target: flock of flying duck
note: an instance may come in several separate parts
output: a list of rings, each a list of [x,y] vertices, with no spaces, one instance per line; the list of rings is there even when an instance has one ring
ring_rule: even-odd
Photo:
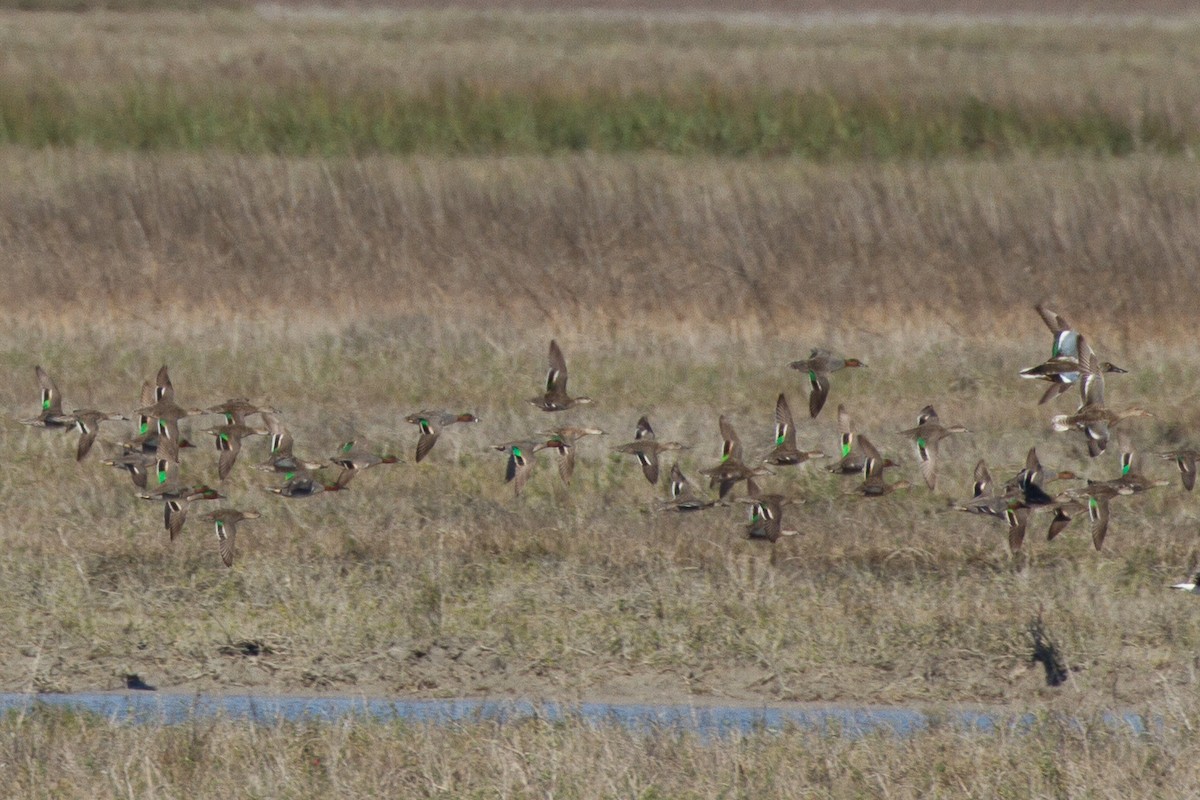
[[[41,388],[41,411],[24,425],[79,431],[76,460],[83,460],[94,445],[102,422],[113,420],[133,421],[132,436],[109,444],[115,451],[102,463],[127,471],[141,498],[164,502],[164,525],[172,541],[181,533],[191,502],[224,499],[215,487],[185,482],[181,473],[180,450],[193,445],[180,435],[179,420],[202,414],[221,416],[223,423],[202,430],[213,437],[218,454],[218,478],[223,481],[233,469],[245,438],[256,435],[270,436],[269,457],[255,468],[282,476],[282,484],[266,488],[282,498],[301,498],[345,489],[360,471],[399,460],[347,441],[332,457],[316,462],[294,455],[292,436],[274,409],[239,397],[205,409],[180,407],[166,365],[141,388],[140,405],[130,416],[89,409],[63,411],[61,392],[41,366],[34,368]],[[1138,493],[1169,483],[1145,477],[1140,456],[1130,445],[1122,424],[1128,419],[1153,415],[1138,406],[1116,411],[1105,403],[1105,374],[1126,371],[1098,358],[1088,341],[1056,313],[1041,305],[1036,308],[1054,336],[1049,360],[1021,372],[1022,377],[1050,383],[1038,404],[1045,404],[1078,385],[1082,401],[1074,413],[1057,415],[1051,421],[1055,432],[1081,431],[1093,458],[1103,452],[1114,432],[1122,448],[1121,473],[1111,480],[1095,481],[1052,494],[1044,487],[1051,481],[1075,479],[1073,472],[1059,472],[1047,478],[1034,447],[1029,451],[1024,469],[1001,486],[994,482],[983,459],[975,465],[973,498],[952,508],[1005,520],[1011,552],[1019,551],[1034,513],[1049,514],[1048,540],[1057,537],[1077,515],[1088,514],[1094,546],[1101,549],[1108,527],[1110,502],[1116,497]],[[661,511],[694,512],[729,503],[736,485],[744,482],[750,518],[744,529],[747,538],[772,542],[797,532],[782,527],[784,506],[803,501],[780,493],[764,493],[755,481],[775,467],[795,466],[826,455],[818,450],[803,450],[797,445],[794,420],[785,394],[779,394],[775,408],[775,434],[771,451],[747,462],[740,439],[726,415],[719,418],[722,447],[719,462],[699,472],[708,478],[716,497],[701,495],[675,462],[669,470],[669,497],[657,506]],[[493,447],[507,454],[505,478],[519,495],[533,472],[539,450],[556,450],[559,476],[565,485],[571,483],[579,440],[605,432],[595,427],[562,426]],[[885,469],[898,466],[858,431],[844,405],[837,406],[841,457],[827,469],[835,474],[864,476],[856,491],[867,497],[879,497],[910,486],[907,481],[886,482]],[[943,425],[932,405],[920,411],[915,428],[899,432],[913,442],[923,480],[932,491],[936,487],[939,443],[949,435],[970,432],[961,425]],[[831,374],[865,364],[815,348],[807,358],[788,364],[808,378],[810,417],[817,418],[829,395]],[[545,391],[527,402],[546,412],[560,412],[592,403],[591,399],[567,394],[567,364],[558,343],[551,341]],[[659,482],[661,455],[688,446],[658,439],[645,415],[637,421],[633,441],[613,449],[637,458],[647,482]],[[422,461],[448,426],[479,421],[475,414],[423,409],[405,418],[419,429],[415,460]],[[257,511],[222,508],[204,515],[214,523],[220,557],[226,566],[233,566],[237,524],[260,516]],[[1198,451],[1182,449],[1161,454],[1177,464],[1185,490],[1194,489]],[[1200,577],[1174,587],[1200,594]],[[264,427],[252,427],[246,420],[257,415]],[[337,468],[330,481],[324,470]]]

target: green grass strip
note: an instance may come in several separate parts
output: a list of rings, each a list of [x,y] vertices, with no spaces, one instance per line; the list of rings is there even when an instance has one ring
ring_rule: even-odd
[[[733,92],[723,88],[700,87],[681,91],[628,93],[536,87],[521,91],[485,91],[462,85],[435,87],[420,94],[392,91],[385,87],[339,87],[325,84],[273,87],[199,87],[147,81],[84,96],[50,79],[34,86],[0,87],[0,143],[33,147],[91,145],[103,148],[157,151],[218,149],[235,152],[299,155],[430,154],[544,154],[586,150],[605,153],[658,152],[682,155],[761,156],[789,155],[819,160],[902,159],[1054,152],[1112,156],[1141,152],[1179,153],[1196,144],[1194,126],[1151,113],[1119,113],[1095,103],[1073,108],[1047,107],[1018,101],[1000,102],[969,96],[918,100],[900,97],[843,97],[817,92]]]

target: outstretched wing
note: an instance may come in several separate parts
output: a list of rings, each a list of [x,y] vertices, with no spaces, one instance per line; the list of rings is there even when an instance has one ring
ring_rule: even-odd
[[[725,461],[731,459],[740,461],[742,457],[742,446],[739,438],[731,423],[724,414],[719,417],[719,427],[723,442],[721,461]]]
[[[227,524],[219,519],[215,521],[215,529],[218,542],[218,547],[220,556],[225,566],[232,567],[235,551],[235,547],[236,525]]]
[[[784,393],[780,393],[775,408],[775,446],[795,447],[795,428],[792,413]]]
[[[546,381],[546,393],[561,393],[566,391],[568,375],[565,358],[556,341],[552,340],[549,347],[549,368]]]
[[[41,390],[41,408],[43,416],[62,416],[62,396],[53,380],[40,366],[36,366],[35,370]]]
[[[826,373],[810,368],[808,374],[810,387],[809,404],[810,417],[814,418],[818,416],[827,398],[830,387],[830,377]]]
[[[1088,511],[1091,522],[1091,531],[1093,544],[1097,551],[1101,549],[1106,535],[1109,521],[1110,511],[1109,497],[1105,496],[1088,498]]]

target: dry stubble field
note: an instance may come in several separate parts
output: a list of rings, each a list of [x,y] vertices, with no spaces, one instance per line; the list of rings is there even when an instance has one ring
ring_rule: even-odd
[[[476,695],[698,703],[830,702],[939,708],[966,704],[1043,714],[1031,733],[982,736],[941,728],[909,740],[821,738],[798,730],[715,742],[566,723],[436,729],[366,722],[260,729],[219,721],[175,728],[128,728],[74,714],[5,717],[0,767],[22,794],[134,796],[160,790],[215,796],[235,785],[260,796],[341,794],[698,796],[833,795],[1186,796],[1196,782],[1186,737],[1197,718],[1195,598],[1164,590],[1199,564],[1197,498],[1182,491],[1169,464],[1150,458],[1149,469],[1172,485],[1116,504],[1106,550],[1093,552],[1081,522],[1050,545],[1032,533],[1022,556],[1009,557],[1002,524],[946,510],[969,495],[971,465],[980,457],[1007,477],[1035,443],[1047,465],[1102,479],[1117,474],[1116,453],[1089,461],[1078,437],[1051,433],[1039,392],[1015,374],[1046,356],[1048,337],[1031,305],[1048,298],[1129,373],[1108,383],[1114,405],[1141,404],[1157,415],[1132,429],[1147,455],[1196,440],[1200,370],[1193,348],[1199,183],[1190,159],[1148,138],[1118,158],[1022,138],[1018,129],[1002,153],[971,151],[933,160],[793,159],[697,152],[460,152],[427,142],[414,153],[278,154],[259,147],[75,144],[45,148],[12,138],[0,157],[0,245],[6,265],[1,505],[2,686],[11,692],[116,689],[131,672],[167,691],[254,691],[433,697]],[[264,516],[241,529],[236,567],[221,567],[210,530],[194,518],[173,545],[161,530],[159,505],[141,501],[117,471],[72,459],[74,437],[18,425],[36,411],[35,363],[55,375],[71,407],[131,410],[139,384],[167,362],[183,402],[207,405],[238,394],[265,398],[281,409],[304,455],[325,456],[347,438],[365,439],[411,462],[366,472],[348,492],[286,502],[264,493],[263,445],[253,441],[221,491]],[[810,50],[801,31],[756,52],[754,35],[704,22],[705,43],[743,53],[733,79],[705,76],[713,93],[802,72],[832,97],[870,96],[908,63],[916,113],[973,90],[964,71],[978,49],[1012,109],[1034,116],[1064,89],[1025,79],[1030,51],[1046,72],[1084,51],[1116,75],[1139,63],[1153,110],[1185,130],[1196,32],[1172,28],[1173,55],[1163,57],[1154,36],[1041,29],[826,28]],[[897,435],[927,402],[974,432],[946,442],[942,483],[865,501],[819,467],[780,471],[764,483],[806,501],[786,514],[800,534],[771,546],[742,540],[742,505],[681,516],[652,511],[663,490],[647,485],[632,459],[611,453],[646,412],[662,437],[692,444],[679,460],[691,477],[718,456],[717,415],[730,414],[751,453],[767,448],[776,393],[804,409],[803,381],[784,365],[818,344],[864,359],[869,369],[836,375],[830,405],[818,420],[798,419],[800,443],[834,451],[836,403],[846,402],[864,431],[919,484],[909,444]],[[9,42],[42,36],[38,69],[80,89],[59,111],[89,114],[87,72],[138,82],[176,80],[203,98],[217,46],[222,79],[295,89],[298,65],[335,84],[340,63],[302,55],[376,34],[378,22],[292,21],[273,28],[252,15],[178,16],[5,16]],[[564,345],[576,391],[597,404],[560,417],[610,431],[582,444],[574,485],[564,490],[548,457],[520,499],[502,483],[503,457],[487,447],[560,421],[523,403],[539,389],[550,337]],[[505,16],[508,40],[609,42],[584,53],[578,73],[603,86],[651,51],[668,76],[706,64],[691,28],[591,23]],[[489,18],[426,15],[387,30],[346,69],[364,86],[388,63],[387,43],[419,31],[431,63],[522,92],[522,47],[452,48],[460,29],[486,39]],[[484,422],[446,433],[426,463],[411,464],[415,434],[402,415],[430,405],[475,410]],[[1053,689],[1031,657],[1030,621],[1039,614],[1073,672]],[[1073,86],[1064,104],[1121,110],[1137,86],[1116,81]],[[1166,730],[1142,738],[1109,729],[1094,715],[1115,707],[1163,718]],[[215,482],[215,452],[203,447],[184,456],[189,476]],[[164,64],[152,42],[187,35],[195,50]],[[853,76],[828,66],[847,53],[865,54]],[[30,61],[10,56],[0,67],[17,85]],[[6,131],[25,129],[10,95]]]

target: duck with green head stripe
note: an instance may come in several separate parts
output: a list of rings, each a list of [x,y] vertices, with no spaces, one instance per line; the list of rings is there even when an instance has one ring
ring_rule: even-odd
[[[206,429],[203,431],[214,435],[216,448],[219,453],[218,468],[218,475],[220,480],[225,480],[230,473],[240,452],[242,439],[255,435],[267,435],[269,430],[253,428],[241,423],[230,423],[213,428]]]
[[[526,439],[492,446],[495,450],[508,453],[508,459],[506,464],[505,481],[513,483],[515,495],[520,494],[536,466],[536,453],[544,448],[559,446],[542,439]]]
[[[405,419],[408,423],[417,425],[420,433],[416,449],[416,462],[422,461],[432,449],[443,429],[453,424],[478,422],[479,418],[474,414],[465,412],[459,413],[446,410],[423,410],[408,415]]]
[[[335,480],[335,485],[340,489],[345,489],[358,473],[382,464],[392,464],[399,463],[400,459],[393,455],[377,455],[356,444],[356,441],[352,440],[343,444],[338,453],[329,459],[330,463],[342,468]]]
[[[814,418],[818,416],[827,398],[830,388],[830,377],[832,373],[847,368],[867,367],[856,358],[844,358],[834,355],[828,350],[817,348],[812,350],[808,358],[792,362],[787,366],[807,374],[810,387],[809,406],[810,416]]]

